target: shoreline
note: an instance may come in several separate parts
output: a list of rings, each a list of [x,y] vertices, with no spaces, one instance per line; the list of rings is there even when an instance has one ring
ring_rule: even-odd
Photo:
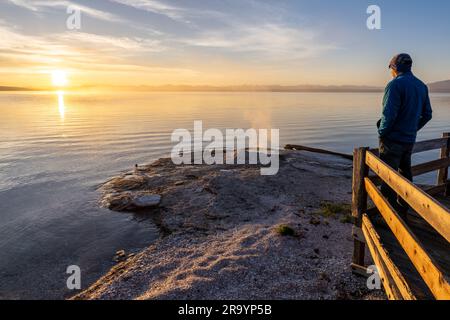
[[[306,151],[282,150],[280,154],[280,172],[275,176],[261,176],[257,165],[176,166],[168,159],[162,159],[110,180],[103,186],[101,203],[105,206],[118,205],[111,199],[124,192],[158,195],[161,199],[149,208],[136,210],[141,214],[158,222],[165,236],[138,254],[125,258],[95,283],[72,299],[263,299],[385,299],[382,291],[369,291],[365,285],[365,279],[352,274],[350,267],[353,244],[348,205],[351,200],[352,161],[336,155],[319,154]]]

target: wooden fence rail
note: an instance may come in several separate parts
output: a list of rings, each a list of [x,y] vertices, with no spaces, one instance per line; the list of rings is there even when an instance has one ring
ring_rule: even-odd
[[[375,151],[368,148],[359,148],[354,151],[353,185],[352,200],[352,213],[355,225],[353,229],[354,241],[354,251],[352,269],[357,273],[365,273],[365,247],[367,246],[376,265],[384,287],[389,299],[417,299],[416,295],[411,288],[416,285],[407,282],[405,272],[399,269],[391,258],[391,253],[385,248],[383,243],[393,240],[385,239],[379,234],[371,221],[370,212],[376,211],[393,234],[407,257],[414,267],[429,290],[436,299],[450,299],[450,287],[447,270],[443,269],[421,242],[414,232],[395,210],[376,185],[377,180],[385,183],[401,197],[405,200],[418,216],[436,232],[436,237],[440,236],[447,241],[447,246],[450,242],[450,210],[431,195],[399,174],[380,159]],[[434,194],[441,193],[448,197],[448,168],[450,164],[450,133],[445,133],[442,138],[417,143],[414,149],[415,153],[441,149],[440,159],[415,166],[413,172],[417,175],[438,170],[437,186],[427,189]],[[376,207],[368,210],[368,197]],[[369,170],[376,174],[375,178],[369,178]],[[450,251],[446,251],[448,256],[450,261]]]

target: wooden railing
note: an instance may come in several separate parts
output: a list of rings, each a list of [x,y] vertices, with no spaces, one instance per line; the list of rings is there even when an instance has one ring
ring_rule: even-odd
[[[353,229],[354,243],[354,250],[352,268],[355,273],[367,273],[364,262],[366,245],[376,265],[384,287],[389,299],[416,299],[409,283],[405,280],[405,276],[392,260],[373,224],[369,215],[367,205],[369,196],[372,201],[378,214],[382,217],[426,285],[436,299],[450,299],[450,285],[447,276],[419,240],[408,225],[393,208],[377,186],[378,182],[384,182],[404,200],[408,203],[410,207],[440,235],[450,243],[450,210],[431,196],[441,194],[449,195],[448,169],[450,165],[450,133],[445,133],[442,138],[416,143],[413,153],[441,149],[440,159],[412,167],[415,176],[438,170],[437,185],[422,189],[405,178],[391,168],[378,157],[378,151],[367,148],[355,149],[354,153],[352,214],[354,218],[355,225]],[[375,176],[368,175],[371,170]]]

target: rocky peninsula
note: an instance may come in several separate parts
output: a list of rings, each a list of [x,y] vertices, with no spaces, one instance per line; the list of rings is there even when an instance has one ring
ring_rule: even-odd
[[[280,170],[276,176],[261,176],[259,165],[174,165],[170,159],[161,159],[149,165],[140,166],[109,181],[102,186],[101,204],[114,210],[150,218],[158,224],[163,235],[157,242],[136,255],[125,256],[105,275],[85,291],[72,299],[372,299],[385,298],[380,291],[368,291],[365,279],[352,274],[350,267],[353,245],[350,210],[352,161],[340,156],[284,149],[280,154]]]

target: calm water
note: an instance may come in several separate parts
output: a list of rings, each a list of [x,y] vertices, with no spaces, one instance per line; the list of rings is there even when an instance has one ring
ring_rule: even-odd
[[[192,128],[194,120],[203,120],[205,128],[280,128],[281,143],[304,144],[350,153],[354,146],[376,146],[377,140],[374,125],[379,117],[381,94],[319,93],[158,93],[146,94],[142,93],[105,95],[101,94],[56,94],[0,93],[0,298],[63,298],[70,294],[65,288],[66,267],[73,264],[81,266],[83,274],[83,288],[113,265],[112,257],[119,248],[131,251],[145,247],[160,236],[158,228],[149,218],[111,212],[98,208],[96,186],[120,171],[131,169],[135,163],[146,163],[168,154],[171,148],[170,135],[175,128]],[[440,94],[432,97],[435,112],[433,121],[420,135],[420,139],[439,137],[443,131],[450,131],[450,95]],[[420,155],[415,161],[436,157],[436,153]],[[433,177],[425,176],[421,180],[432,181]]]

